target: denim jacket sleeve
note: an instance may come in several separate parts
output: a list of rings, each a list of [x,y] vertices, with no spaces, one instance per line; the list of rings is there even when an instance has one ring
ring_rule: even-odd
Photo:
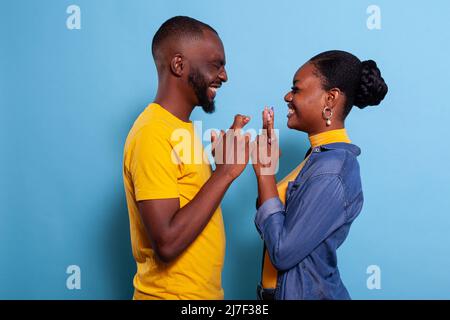
[[[286,270],[290,269],[299,263],[307,256],[322,242],[341,226],[346,223],[345,200],[344,190],[341,179],[337,174],[323,174],[308,179],[302,187],[293,191],[285,209],[279,198],[271,198],[264,202],[257,211],[255,221],[257,229],[265,243],[272,263],[279,270]]]

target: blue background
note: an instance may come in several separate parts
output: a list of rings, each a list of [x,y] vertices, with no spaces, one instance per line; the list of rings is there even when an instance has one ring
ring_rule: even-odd
[[[196,109],[191,120],[202,120],[204,128],[227,128],[236,112],[253,116],[250,127],[260,127],[260,111],[264,105],[275,105],[276,125],[280,130],[283,153],[279,178],[299,164],[308,146],[307,135],[287,129],[283,96],[289,90],[293,76],[298,67],[315,54],[330,49],[346,49],[361,58],[376,60],[389,87],[387,98],[380,106],[352,112],[347,122],[350,138],[363,149],[360,160],[365,198],[364,210],[353,225],[348,239],[338,251],[342,277],[354,299],[436,298],[450,299],[450,170],[448,85],[450,70],[449,20],[450,2],[444,1],[237,1],[114,1],[110,0],[38,1],[2,1],[0,9],[0,299],[129,299],[132,294],[132,279],[135,269],[130,246],[128,216],[121,175],[123,144],[133,121],[154,97],[157,85],[156,72],[150,52],[151,38],[161,23],[173,15],[189,15],[212,25],[219,33],[225,45],[229,80],[218,93],[216,114],[207,115]],[[222,205],[227,233],[227,249],[223,280],[226,299],[253,299],[260,273],[261,243],[253,224],[256,186],[252,170],[249,166],[227,193]],[[81,30],[68,30],[66,9],[71,3],[81,7]],[[68,290],[66,268],[73,263],[81,268],[81,290]],[[381,7],[381,30],[368,30],[366,8],[372,4]],[[381,290],[369,290],[366,285],[368,265],[381,267]]]

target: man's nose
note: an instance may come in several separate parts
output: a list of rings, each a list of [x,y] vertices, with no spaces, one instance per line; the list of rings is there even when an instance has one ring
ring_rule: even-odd
[[[227,73],[224,67],[223,70],[219,73],[219,77],[222,82],[226,82],[228,79]]]

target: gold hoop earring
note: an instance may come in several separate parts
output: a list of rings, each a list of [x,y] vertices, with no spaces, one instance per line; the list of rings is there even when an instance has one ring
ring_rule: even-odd
[[[331,120],[333,113],[332,109],[328,107],[324,107],[323,112],[322,110],[323,119],[326,120],[326,125],[329,126],[331,125]]]

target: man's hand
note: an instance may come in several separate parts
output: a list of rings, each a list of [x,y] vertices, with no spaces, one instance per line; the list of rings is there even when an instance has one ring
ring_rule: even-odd
[[[232,180],[236,179],[244,170],[249,160],[250,154],[250,134],[241,135],[241,130],[250,120],[250,117],[239,114],[235,116],[233,124],[227,132],[221,131],[219,136],[213,130],[211,133],[212,153],[214,157],[216,165],[216,169],[215,173],[226,177]]]

